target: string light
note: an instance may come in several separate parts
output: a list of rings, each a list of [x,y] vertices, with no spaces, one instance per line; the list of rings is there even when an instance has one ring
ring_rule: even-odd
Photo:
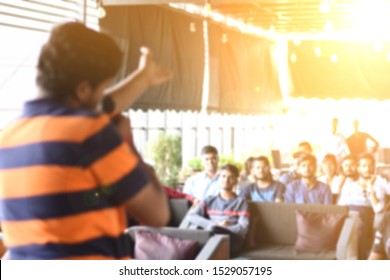
[[[333,63],[337,63],[339,60],[339,58],[337,54],[332,54],[330,58],[331,62]]]
[[[196,23],[194,22],[190,22],[190,24],[189,28],[190,32],[194,33],[194,31],[195,33],[197,29],[196,28]]]
[[[297,58],[296,54],[292,53],[294,54],[291,54],[290,59],[294,64],[297,60]]]
[[[328,1],[327,0],[323,0],[319,6],[319,11],[324,14],[326,14],[330,13],[331,9]]]
[[[315,50],[315,54],[318,58],[319,57],[322,55],[322,51],[320,47],[316,47]]]

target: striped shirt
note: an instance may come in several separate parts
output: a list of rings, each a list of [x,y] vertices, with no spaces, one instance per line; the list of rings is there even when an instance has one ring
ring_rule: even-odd
[[[228,230],[239,235],[244,239],[249,227],[249,217],[250,215],[247,201],[242,197],[237,197],[229,199],[224,199],[219,195],[207,197],[204,202],[199,203],[196,207],[191,210],[189,217],[190,223],[205,229],[208,229],[216,223],[227,221],[231,224],[223,227]]]
[[[116,259],[129,258],[129,248],[124,232],[126,221],[125,202],[132,197],[146,185],[149,179],[139,163],[137,158],[110,123],[110,119],[106,115],[98,114],[85,110],[72,110],[50,99],[40,99],[25,103],[22,116],[2,132],[0,139],[0,219],[4,236],[4,242],[9,251],[11,259]]]

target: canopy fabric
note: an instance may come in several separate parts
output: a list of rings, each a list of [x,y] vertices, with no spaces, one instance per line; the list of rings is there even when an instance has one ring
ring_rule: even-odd
[[[204,54],[203,19],[161,6],[144,5],[146,6],[116,6],[106,7],[107,16],[100,21],[101,28],[112,36],[118,41],[125,53],[125,64],[120,74],[121,79],[137,67],[140,46],[147,46],[152,50],[157,61],[174,72],[174,77],[170,82],[150,89],[133,105],[132,109],[160,109],[189,110],[200,111],[202,107],[202,93],[204,74]],[[279,86],[276,65],[272,60],[272,49],[273,43],[264,39],[233,31],[223,26],[209,23],[210,72],[210,93],[206,108],[207,110],[222,113],[256,114],[268,112],[279,109],[282,99]],[[222,42],[222,36],[227,38],[228,42]]]
[[[352,99],[357,98],[370,99],[374,98],[380,100],[388,99],[390,86],[390,80],[388,76],[390,72],[390,63],[387,56],[390,45],[382,43],[376,46],[376,51],[374,42],[306,41],[297,46],[292,43],[288,46],[290,55],[296,55],[296,62],[290,60],[289,64],[292,80],[294,86],[290,93],[292,97],[318,98],[332,98],[337,99],[348,98]]]
[[[117,6],[106,8],[107,16],[100,21],[101,29],[117,39],[125,54],[125,62],[120,78],[135,70],[138,64],[140,46],[146,46],[151,49],[156,60],[162,65],[172,70],[175,76],[171,81],[150,89],[133,105],[131,109],[153,109],[200,110],[203,80],[203,61],[204,63],[202,25],[199,19],[191,18],[186,15],[156,6]],[[189,27],[192,22],[200,28],[195,32],[191,32]]]
[[[272,58],[272,53],[275,43],[258,37],[250,36],[215,25],[210,25],[210,53],[212,70],[218,69],[212,72],[212,78],[217,79],[218,88],[210,93],[219,96],[212,99],[217,102],[210,103],[209,108],[228,113],[241,113],[246,114],[269,113],[275,112],[281,109],[282,96],[279,84],[276,62]],[[213,62],[217,63],[217,67],[213,67]]]

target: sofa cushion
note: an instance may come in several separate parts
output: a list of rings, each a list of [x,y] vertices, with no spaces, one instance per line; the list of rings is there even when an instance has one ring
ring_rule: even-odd
[[[323,250],[319,252],[301,251],[295,250],[295,245],[276,245],[270,244],[268,245],[263,245],[254,249],[241,252],[239,258],[245,259],[262,260],[332,260],[336,259],[336,250]]]
[[[254,215],[251,215],[250,218],[250,222],[248,231],[246,235],[245,241],[244,248],[248,249],[252,249],[256,247],[256,230],[257,224],[259,220],[259,217]]]
[[[187,260],[194,259],[199,250],[199,245],[197,241],[193,240],[186,240],[178,238],[170,237],[157,232],[151,232],[139,230],[135,232],[135,242],[134,255],[135,259],[144,260]]]
[[[297,237],[295,245],[295,250],[317,252],[323,250],[334,250],[346,216],[346,214],[323,213],[309,212],[297,210],[296,209]]]

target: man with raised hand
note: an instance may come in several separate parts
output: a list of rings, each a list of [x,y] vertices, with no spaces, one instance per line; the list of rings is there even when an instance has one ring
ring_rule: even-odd
[[[170,218],[168,203],[164,191],[145,169],[136,153],[124,140],[107,115],[100,112],[102,99],[120,66],[122,55],[118,47],[111,38],[75,21],[59,25],[53,29],[47,42],[42,48],[38,62],[37,82],[39,93],[36,99],[25,103],[21,117],[3,131],[0,140],[0,215],[5,244],[8,250],[7,257],[11,259],[125,259],[131,256],[124,231],[126,226],[126,213],[131,215],[146,225],[164,226]],[[170,78],[171,74],[154,63],[149,51],[143,49],[138,69],[117,86],[107,92],[112,95],[113,111],[119,111],[128,107],[149,86],[158,84]]]

